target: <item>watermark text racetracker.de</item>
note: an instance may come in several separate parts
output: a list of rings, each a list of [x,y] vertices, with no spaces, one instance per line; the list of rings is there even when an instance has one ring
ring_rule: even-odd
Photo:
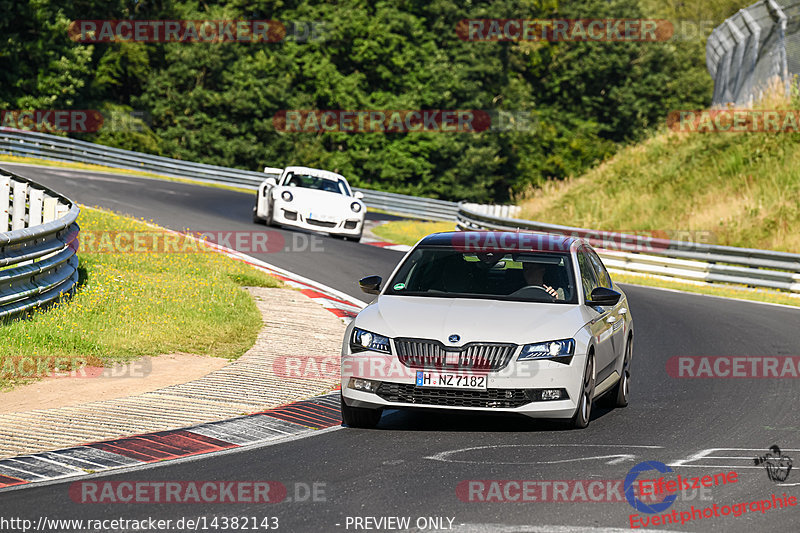
[[[115,254],[146,253],[213,253],[215,245],[246,253],[307,252],[324,252],[324,241],[319,235],[295,232],[285,236],[281,231],[264,229],[266,230],[242,231],[216,230],[212,231],[193,231],[182,233],[166,230],[128,231],[81,231],[79,238],[79,248],[82,253]]]
[[[279,110],[273,117],[273,125],[276,131],[287,133],[412,133],[416,132],[439,133],[467,133],[521,131],[534,131],[538,122],[536,115],[530,111],[516,110],[434,109],[400,110],[374,109],[346,110],[339,109],[319,110],[294,110]]]
[[[456,486],[456,495],[463,502],[497,502],[530,503],[539,502],[558,503],[593,502],[618,503],[625,502],[624,480],[577,479],[563,480],[463,480]],[[702,500],[706,501],[711,500],[711,489],[705,486],[691,487],[680,487],[677,493],[683,501]],[[634,490],[637,497],[646,502],[653,503],[663,501],[665,494],[636,487]]]
[[[305,42],[326,40],[328,32],[327,24],[323,21],[234,20],[93,20],[83,19],[72,21],[67,32],[71,40],[83,43],[136,42],[145,43],[275,43],[284,41]]]
[[[149,114],[143,111],[114,111],[104,113],[98,110],[88,109],[1,109],[0,114],[0,128],[8,128],[16,130],[52,133],[56,132],[75,133],[93,133],[101,130],[118,132],[129,131],[142,131],[150,122]]]
[[[0,378],[7,379],[62,378],[144,378],[152,372],[152,359],[146,358],[105,367],[97,365],[92,365],[89,359],[82,357],[44,356],[30,355],[24,356],[2,355],[0,359]]]
[[[43,515],[34,520],[25,518],[0,516],[0,531],[11,533],[16,532],[26,533],[31,531],[44,532],[67,532],[105,533],[112,532],[117,533],[207,531],[237,531],[242,530],[257,531],[280,530],[280,517],[262,514],[232,515],[215,515],[201,515],[171,519],[161,519],[150,517],[134,519],[128,519],[119,517],[98,519],[69,519],[53,518]]]
[[[287,502],[301,503],[326,501],[326,484],[322,482],[296,482],[288,486],[280,481],[221,481],[201,480],[179,481],[138,481],[83,481],[73,482],[69,488],[69,496],[73,502],[80,504],[189,504],[197,503],[210,504],[267,504]]]
[[[690,133],[753,133],[757,132],[778,133],[795,133],[800,132],[800,110],[796,109],[767,110],[761,109],[732,109],[681,110],[670,111],[667,116],[667,125],[673,132]]]
[[[667,360],[666,369],[668,375],[674,378],[719,378],[723,379],[752,378],[770,378],[775,379],[800,378],[800,356],[674,356]]]

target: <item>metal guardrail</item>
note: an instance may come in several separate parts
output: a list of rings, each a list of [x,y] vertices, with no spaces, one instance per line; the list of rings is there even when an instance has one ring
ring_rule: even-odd
[[[256,172],[197,163],[120,149],[54,135],[4,128],[0,128],[0,153],[49,160],[103,165],[115,168],[144,171],[174,177],[184,178],[202,182],[231,185],[255,191],[264,179],[275,172]],[[424,198],[360,188],[355,188],[365,194],[364,201],[369,208],[386,210],[413,217],[434,220],[455,220],[458,204],[454,202]]]
[[[457,222],[459,229],[523,230],[584,238],[596,247],[610,269],[641,274],[655,275],[697,282],[728,283],[783,290],[800,293],[800,254],[678,241],[613,232],[600,231],[517,219],[499,217],[483,214],[463,204],[458,209]]]
[[[55,301],[64,294],[73,292],[78,282],[78,259],[77,255],[79,227],[76,221],[80,210],[72,201],[48,188],[22,177],[0,170],[0,319],[6,319],[47,303]]]
[[[769,251],[677,241],[549,224],[497,216],[516,213],[512,207],[457,203],[365,189],[355,189],[364,193],[366,206],[419,218],[439,220],[456,220],[461,229],[524,229],[529,231],[573,235],[586,238],[599,250],[613,270],[664,276],[691,281],[730,283],[800,292],[800,255]],[[22,188],[17,194],[18,183],[26,183],[32,192],[27,213],[18,201],[3,203],[2,178],[0,178],[0,215],[4,207],[13,231],[27,231],[26,244],[10,240],[4,243],[5,233],[0,234],[0,317],[32,307],[52,298],[52,291],[72,288],[77,280],[77,257],[68,250],[77,236],[77,208],[65,197],[22,178],[14,176],[15,197],[23,198]],[[141,170],[204,182],[228,184],[255,190],[267,174],[189,162],[108,147],[67,138],[0,127],[0,152],[36,158],[97,164],[126,169]],[[58,206],[71,206],[59,221],[47,219],[47,205],[52,205],[52,197],[59,200]],[[39,197],[42,201],[42,228],[21,229],[21,219],[30,226],[38,221]],[[49,256],[36,263],[31,263],[32,255],[38,258]],[[17,250],[27,247],[28,256]],[[7,229],[0,220],[0,232]]]
[[[83,141],[41,133],[4,128],[0,128],[0,151],[14,155],[50,160],[75,162],[104,165],[115,168],[151,172],[173,177],[185,178],[212,183],[232,185],[255,190],[264,178],[264,174],[260,172],[242,170],[185,161],[115,148]]]

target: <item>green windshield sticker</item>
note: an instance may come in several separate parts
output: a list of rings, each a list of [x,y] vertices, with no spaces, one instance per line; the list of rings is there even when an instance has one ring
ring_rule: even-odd
[[[405,284],[403,283],[398,283],[393,286],[393,288],[394,290],[399,291],[404,289],[405,288]]]

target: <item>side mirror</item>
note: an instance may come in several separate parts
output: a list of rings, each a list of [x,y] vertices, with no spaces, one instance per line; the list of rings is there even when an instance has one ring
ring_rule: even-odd
[[[358,199],[360,200],[364,198],[364,196],[363,192],[359,191],[355,191],[354,194],[354,198]]]
[[[619,301],[622,295],[618,292],[605,287],[597,287],[591,291],[590,301],[585,302],[590,305],[607,306],[613,306]]]
[[[265,181],[268,186],[273,186],[273,187],[277,185],[277,181],[274,177],[270,177],[265,179]]]
[[[359,285],[362,291],[368,294],[379,294],[382,281],[381,277],[376,275],[372,275],[363,278],[359,280]]]

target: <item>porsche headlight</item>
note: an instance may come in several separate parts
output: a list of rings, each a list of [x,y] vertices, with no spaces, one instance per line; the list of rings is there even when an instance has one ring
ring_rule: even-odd
[[[293,199],[293,195],[288,191],[283,191],[281,195],[282,199],[287,202],[291,202]]]
[[[390,342],[387,337],[375,334],[358,328],[354,328],[351,336],[350,345],[351,352],[355,353],[370,350],[377,351],[382,353],[391,354]]]
[[[360,203],[356,202],[352,202],[350,208],[351,206],[351,210],[356,213],[360,212],[362,208]]]
[[[574,354],[575,344],[574,339],[564,339],[524,345],[520,354],[517,360],[522,361],[572,356]]]

